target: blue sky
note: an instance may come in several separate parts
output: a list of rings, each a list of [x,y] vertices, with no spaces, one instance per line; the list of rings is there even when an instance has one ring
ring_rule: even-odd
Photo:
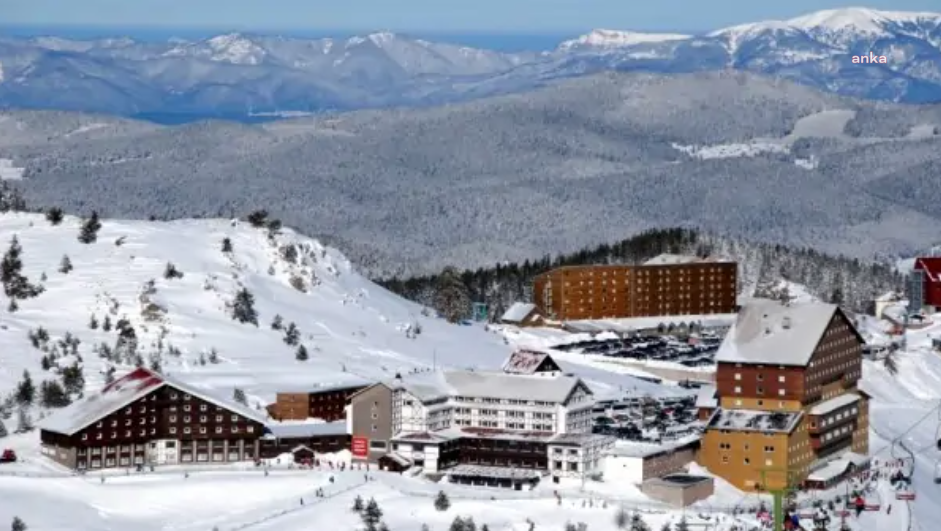
[[[657,30],[707,30],[744,22],[773,18],[787,18],[815,10],[852,5],[824,0],[647,0],[335,0],[331,1],[315,0],[0,0],[0,20],[4,25],[124,27],[211,28],[256,31],[288,30],[295,31],[352,30],[435,31],[484,31],[526,33],[566,32],[597,28]],[[868,8],[941,12],[941,0],[880,0],[867,2]]]

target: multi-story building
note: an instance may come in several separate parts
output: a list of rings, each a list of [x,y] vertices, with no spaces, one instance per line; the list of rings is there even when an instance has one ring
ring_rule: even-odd
[[[833,304],[811,303],[790,305],[775,301],[759,301],[744,307],[717,352],[716,394],[719,404],[708,420],[702,440],[700,463],[741,489],[759,490],[769,481],[803,482],[810,472],[848,452],[864,455],[868,453],[868,396],[857,387],[862,371],[862,339],[849,319],[840,308]]]
[[[345,407],[350,396],[366,387],[370,382],[356,380],[342,383],[324,385],[293,391],[281,391],[276,394],[276,401],[267,408],[272,417],[279,420],[304,420],[309,418],[320,419],[330,422],[346,419]]]
[[[44,455],[68,467],[78,469],[92,469],[185,463],[227,462],[259,459],[259,438],[263,434],[265,417],[259,412],[240,404],[216,397],[203,390],[144,368],[138,368],[105,386],[100,393],[89,396],[57,411],[39,423],[42,451]]]
[[[737,266],[735,262],[681,255],[661,255],[641,265],[609,265],[563,266],[538,275],[533,283],[533,299],[538,311],[548,319],[563,321],[614,318],[684,315],[728,314],[736,311]]]
[[[374,462],[407,463],[430,472],[446,471],[456,481],[517,486],[550,473],[554,479],[598,471],[602,452],[615,443],[613,438],[591,434],[593,392],[579,378],[563,374],[549,354],[521,351],[510,357],[502,372],[458,370],[411,374],[369,387],[351,397],[348,414],[354,457]],[[549,460],[557,451],[562,452],[563,459]]]
[[[911,310],[919,310],[926,306],[935,309],[941,308],[941,257],[925,257],[915,259],[914,267],[909,282],[908,296]]]

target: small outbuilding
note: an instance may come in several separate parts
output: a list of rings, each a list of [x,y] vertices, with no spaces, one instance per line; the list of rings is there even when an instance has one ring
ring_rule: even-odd
[[[646,495],[654,499],[676,507],[686,507],[714,495],[714,481],[712,477],[687,474],[673,474],[659,478],[655,478],[645,481],[641,487],[641,491]]]
[[[544,323],[544,319],[535,304],[530,303],[514,302],[500,318],[500,323],[513,325],[521,327],[536,326],[540,326]]]

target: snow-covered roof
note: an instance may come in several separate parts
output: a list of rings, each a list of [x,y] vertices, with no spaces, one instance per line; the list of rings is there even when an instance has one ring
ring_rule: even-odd
[[[742,309],[726,335],[715,357],[717,362],[736,363],[761,363],[792,366],[806,366],[838,308],[836,305],[817,302],[810,302],[787,305],[777,301],[755,301]]]
[[[309,422],[305,421],[295,422],[290,421],[280,422],[268,422],[265,427],[266,437],[283,439],[302,438],[306,438],[320,436],[332,436],[345,435],[347,431],[346,421],[341,420],[333,422]]]
[[[694,263],[704,261],[700,258],[692,255],[684,255],[663,253],[648,260],[642,264],[646,266],[651,265],[668,265],[690,263]]]
[[[261,423],[266,422],[266,417],[260,412],[238,403],[218,397],[202,388],[142,367],[136,369],[106,385],[100,392],[88,396],[54,412],[39,423],[39,427],[43,430],[70,435],[75,433],[108,415],[166,385]]]
[[[389,382],[389,387],[406,390],[420,400],[426,401],[457,396],[475,398],[518,399],[562,403],[578,384],[584,385],[578,377],[564,375],[553,378],[533,378],[522,375],[485,371],[453,370],[412,374]]]
[[[858,467],[862,466],[869,461],[869,458],[853,452],[847,452],[838,459],[834,460],[815,470],[808,476],[808,480],[824,482],[838,478],[846,472],[850,465]]]
[[[668,444],[660,444],[629,441],[618,441],[614,447],[604,452],[604,455],[608,456],[628,458],[637,458],[642,459],[656,456],[674,451],[680,449],[684,449],[694,444],[698,443],[701,439],[699,434],[679,439]]]
[[[900,300],[901,296],[897,292],[893,291],[889,291],[875,298],[875,302],[894,302]]]
[[[703,385],[698,391],[695,404],[695,407],[700,408],[716,408],[718,405],[717,390],[715,386],[709,385]]]
[[[803,414],[802,412],[773,412],[757,410],[729,409],[719,408],[708,422],[707,428],[714,429],[737,431],[752,431],[786,433],[790,433],[797,425]]]
[[[551,360],[551,356],[548,353],[522,349],[512,353],[503,366],[503,371],[508,374],[527,375],[533,375],[540,366],[547,358]]]
[[[501,317],[501,321],[505,322],[516,323],[521,322],[533,312],[536,308],[535,304],[530,303],[514,302]]]
[[[308,386],[294,387],[280,387],[277,394],[288,393],[323,393],[327,392],[361,388],[371,385],[371,384],[376,383],[362,378],[353,377],[340,381],[315,383]]]
[[[857,394],[853,393],[846,393],[823,402],[813,407],[809,412],[810,415],[825,415],[843,407],[844,407],[859,401],[861,397]]]

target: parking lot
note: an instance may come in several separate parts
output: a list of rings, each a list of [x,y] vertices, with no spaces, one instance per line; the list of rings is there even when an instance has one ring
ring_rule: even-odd
[[[599,401],[592,410],[594,419],[593,433],[611,435],[626,440],[642,442],[662,443],[682,438],[700,430],[696,417],[695,396],[656,399],[649,397]]]
[[[653,360],[674,362],[687,367],[700,367],[714,365],[714,358],[722,339],[717,334],[703,333],[702,335],[691,340],[668,335],[632,335],[619,339],[591,340],[555,346],[552,349],[575,353],[591,354],[638,360]]]

